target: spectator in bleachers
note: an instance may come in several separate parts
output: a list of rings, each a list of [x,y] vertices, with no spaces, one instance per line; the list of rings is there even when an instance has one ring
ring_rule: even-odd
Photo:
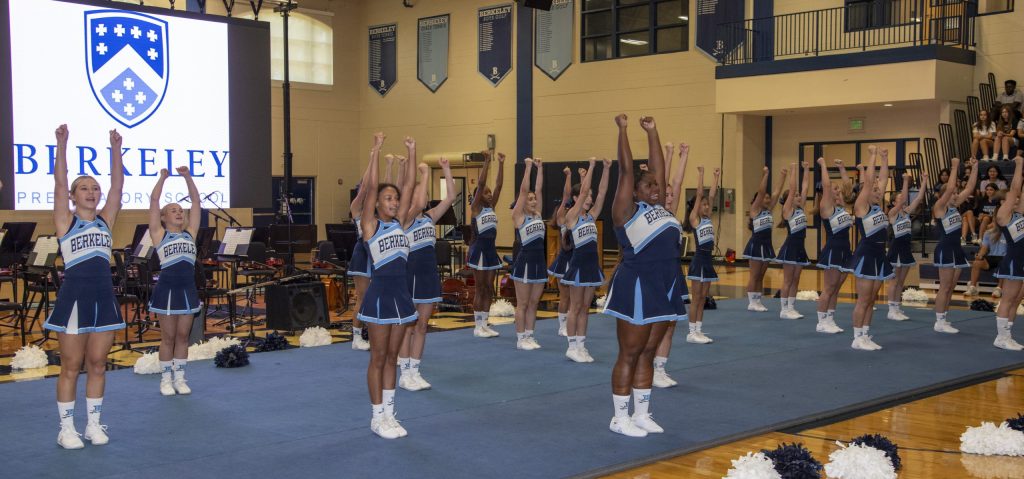
[[[980,181],[978,187],[979,191],[984,191],[986,186],[990,183],[994,183],[997,190],[1003,190],[1007,189],[1007,182],[1002,176],[1001,172],[998,167],[994,165],[991,165],[986,169],[986,178]]]
[[[969,191],[968,195],[965,199],[958,207],[958,211],[962,218],[961,238],[963,244],[973,240],[977,235],[976,231],[977,219],[974,210],[976,203],[977,192],[973,186],[969,186],[968,183],[972,169],[978,167],[977,164],[971,165],[965,165],[964,174],[958,178],[956,194],[965,191]]]
[[[933,195],[930,203],[934,203],[938,198],[941,194],[942,187],[947,183],[949,178],[950,172],[949,168],[942,168],[939,173],[939,179],[936,183],[933,188]]]
[[[1015,119],[1020,119],[1021,115],[1021,108],[1024,103],[1024,93],[1017,89],[1015,80],[1010,79],[1004,82],[1004,92],[1000,93],[996,98],[993,105],[993,111],[998,112],[1002,106],[1010,106]]]
[[[1008,161],[1011,147],[1018,147],[1017,133],[1015,116],[1009,105],[1003,105],[1000,109],[1000,113],[996,122],[996,136],[994,144],[993,160],[999,159],[1000,151],[1002,154],[1001,159]]]
[[[972,134],[973,138],[971,148],[971,159],[977,159],[978,150],[980,149],[984,156],[981,160],[986,161],[990,160],[990,152],[992,151],[996,130],[995,122],[990,121],[989,112],[985,110],[980,110],[978,121],[973,124],[972,129]]]
[[[1000,228],[993,222],[989,224],[989,228],[984,234],[980,248],[976,254],[974,259],[971,263],[971,271],[970,278],[965,295],[969,297],[978,293],[977,286],[981,271],[997,268],[1004,255],[1006,254],[1007,244],[1001,233]],[[992,298],[999,298],[1001,294],[1002,279],[998,279],[997,287],[992,292]]]
[[[994,183],[988,183],[984,188],[983,193],[978,199],[974,212],[974,216],[976,217],[979,224],[977,231],[982,232],[987,232],[989,224],[991,223],[996,211],[1005,195]],[[974,238],[974,244],[978,242],[978,238]]]

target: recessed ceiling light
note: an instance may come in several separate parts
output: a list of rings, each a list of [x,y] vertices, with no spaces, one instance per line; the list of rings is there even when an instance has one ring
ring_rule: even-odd
[[[689,20],[688,16],[679,16],[678,18],[684,21],[688,21]]]
[[[893,104],[891,103],[886,103],[882,105],[885,107],[893,107]]]
[[[634,39],[620,39],[620,42],[623,43],[631,45],[635,45],[639,46],[642,45],[646,45],[649,43],[646,41]]]

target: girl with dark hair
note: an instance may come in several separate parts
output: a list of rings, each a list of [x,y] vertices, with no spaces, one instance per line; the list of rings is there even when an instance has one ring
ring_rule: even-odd
[[[1007,182],[1003,177],[999,168],[995,164],[991,164],[986,170],[986,178],[979,181],[978,189],[982,191],[985,189],[988,184],[993,184],[997,191],[1007,189]]]
[[[996,124],[996,136],[994,144],[994,148],[993,159],[998,159],[1001,151],[1003,161],[1009,160],[1009,155],[1010,147],[1018,145],[1017,133],[1014,120],[1014,114],[1010,105],[1003,105],[1000,110],[1000,114]]]
[[[357,230],[358,239],[353,247],[347,270],[348,276],[352,277],[356,293],[355,304],[355,312],[359,311],[369,283],[372,269],[369,262],[365,244],[362,239],[363,234],[361,216],[366,195],[372,161],[370,161],[357,188],[357,193],[350,206],[353,222]],[[363,326],[356,313],[352,320],[352,339],[351,348],[357,350],[368,350],[370,346],[369,342],[362,337]]]
[[[541,347],[533,337],[539,300],[547,280],[544,258],[546,228],[540,210],[543,188],[543,165],[540,159],[526,158],[524,171],[518,195],[512,211],[512,217],[516,230],[516,238],[520,245],[511,268],[510,276],[513,281],[516,294],[515,323],[517,338],[516,347],[520,350],[535,350]],[[536,164],[536,179],[533,192],[529,191],[531,170]]]
[[[498,332],[491,328],[488,322],[489,311],[494,294],[494,278],[497,270],[503,266],[496,250],[495,241],[497,232],[498,218],[492,206],[498,203],[502,187],[505,155],[498,152],[498,170],[494,191],[487,187],[487,177],[492,160],[490,153],[485,153],[484,162],[479,175],[478,182],[471,204],[473,239],[469,252],[468,266],[473,269],[474,291],[473,305],[475,326],[473,333],[475,337],[489,338],[499,336]]]
[[[972,125],[971,159],[977,159],[977,155],[979,148],[984,156],[981,161],[990,161],[989,154],[993,147],[993,144],[996,133],[996,124],[990,120],[988,111],[982,108],[979,112],[978,121]]]
[[[993,344],[999,348],[1014,351],[1024,350],[1024,346],[1014,340],[1011,333],[1018,306],[1024,298],[1024,241],[1024,201],[1020,200],[1022,184],[1022,163],[1024,159],[1019,155],[1014,158],[1015,165],[1014,174],[1005,200],[997,211],[995,221],[1000,228],[1007,244],[1007,251],[1000,263],[995,276],[1003,281],[1003,298],[998,304],[996,313],[997,329],[997,336]]]
[[[169,174],[167,169],[163,169],[150,197],[149,233],[160,261],[160,274],[149,304],[149,310],[156,314],[160,323],[161,337],[159,356],[162,373],[160,391],[162,395],[190,394],[191,390],[184,379],[188,356],[189,336],[193,322],[193,317],[201,308],[195,277],[195,265],[197,250],[195,239],[201,220],[201,198],[187,166],[176,168],[177,173],[184,178],[188,189],[191,205],[186,226],[183,209],[175,202],[160,208],[159,202],[164,183]]]
[[[747,288],[748,304],[747,311],[764,312],[769,311],[761,302],[763,292],[763,279],[770,263],[775,260],[775,253],[772,243],[773,218],[772,211],[786,181],[787,170],[783,169],[776,193],[772,195],[768,188],[769,169],[765,165],[757,193],[751,203],[749,228],[753,232],[742,254],[748,259],[750,267]]]
[[[678,320],[669,321],[667,329],[655,353],[654,363],[653,386],[661,388],[673,387],[679,384],[667,372],[666,367],[671,351],[674,333]],[[665,209],[676,216],[680,200],[688,157],[689,145],[680,142],[678,163],[673,170],[670,166],[669,171],[672,175],[666,193]],[[686,285],[685,273],[680,263],[679,274],[680,296],[684,303],[689,300],[689,291]],[[673,155],[671,144],[667,144],[665,150],[666,154],[665,158],[672,159]],[[684,314],[679,320],[687,318]],[[679,241],[682,242],[682,235]]]
[[[707,344],[714,342],[702,332],[702,322],[705,303],[712,282],[718,281],[718,276],[713,267],[712,256],[715,243],[714,226],[711,220],[711,205],[715,201],[719,187],[721,171],[717,167],[714,171],[714,178],[708,198],[704,198],[704,167],[698,167],[698,187],[695,197],[688,202],[687,227],[685,229],[692,232],[696,246],[694,256],[690,263],[686,279],[691,280],[691,309],[688,319],[689,330],[686,341],[690,343]]]
[[[616,237],[622,248],[621,260],[614,274],[603,312],[616,318],[619,352],[612,373],[612,385],[614,416],[610,423],[610,431],[632,437],[643,437],[650,433],[664,432],[649,413],[653,375],[653,358],[670,322],[685,316],[685,309],[679,291],[681,281],[679,267],[681,226],[676,217],[662,206],[665,199],[665,163],[654,119],[649,117],[642,118],[640,124],[647,134],[650,159],[648,172],[634,178],[632,153],[628,141],[626,114],[620,114],[615,119],[618,129],[618,156],[619,172],[617,188],[612,208],[612,216]],[[634,413],[631,417],[628,413],[631,392],[634,400]]]
[[[397,357],[404,338],[407,324],[416,320],[418,316],[407,282],[408,271],[407,262],[410,245],[406,232],[413,223],[414,216],[410,206],[415,186],[415,168],[416,160],[415,141],[407,136],[404,142],[410,154],[402,184],[378,183],[378,165],[379,153],[385,137],[383,133],[377,133],[375,137],[368,182],[363,187],[368,189],[361,217],[363,221],[363,235],[373,273],[358,315],[359,319],[368,325],[371,348],[367,374],[367,381],[372,409],[371,430],[381,438],[392,439],[407,435],[394,413]]]
[[[435,304],[441,302],[441,286],[435,249],[436,240],[435,225],[456,200],[455,185],[448,160],[443,157],[438,161],[445,177],[446,187],[446,195],[436,206],[428,210],[428,193],[430,182],[430,169],[424,162],[419,165],[419,181],[416,185],[409,212],[409,216],[414,219],[406,234],[409,241],[409,253],[407,263],[408,273],[407,282],[417,313],[417,321],[413,327],[407,327],[398,356],[398,364],[401,374],[397,385],[412,392],[431,388],[431,384],[424,380],[420,373],[420,364],[424,350],[427,325]]]
[[[571,239],[565,223],[565,213],[571,205],[571,195],[573,190],[571,169],[566,166],[563,170],[565,178],[561,200],[558,207],[552,216],[551,223],[559,229],[558,251],[555,258],[547,270],[548,274],[556,279],[558,290],[558,335],[567,337],[567,318],[569,306],[569,286],[564,284],[560,281],[563,277],[573,252]]]
[[[780,294],[782,306],[779,318],[786,319],[799,319],[805,317],[795,310],[796,293],[803,267],[810,264],[806,253],[805,244],[807,221],[806,214],[802,206],[810,192],[812,177],[810,173],[810,162],[803,161],[803,183],[798,197],[797,183],[798,177],[797,166],[794,162],[791,166],[790,187],[783,206],[783,218],[786,222],[787,237],[775,261],[783,265],[783,282]]]
[[[969,187],[956,194],[956,175],[951,175],[933,209],[933,218],[937,220],[939,240],[935,246],[933,264],[939,271],[939,288],[935,298],[936,321],[934,325],[934,330],[941,333],[954,334],[958,332],[946,319],[948,306],[962,268],[968,268],[969,266],[960,242],[963,219],[958,209],[959,205],[972,193]],[[976,180],[978,168],[971,168],[968,184],[973,185]],[[960,160],[954,157],[951,161],[951,171],[959,171]],[[972,166],[976,163],[972,158],[967,164]]]
[[[851,253],[849,230],[853,223],[853,218],[844,206],[849,203],[852,195],[852,186],[842,160],[836,159],[835,164],[839,170],[841,178],[839,182],[832,182],[825,159],[819,157],[818,162],[821,169],[822,194],[819,203],[818,211],[825,229],[826,237],[825,245],[819,253],[817,267],[823,269],[823,288],[817,303],[817,320],[816,331],[833,335],[844,331],[835,324],[834,316],[839,291],[850,271],[847,266]]]
[[[575,362],[594,362],[585,345],[589,308],[592,302],[595,288],[604,284],[605,280],[598,254],[599,240],[595,219],[601,214],[608,185],[611,163],[608,159],[603,160],[604,166],[596,198],[592,199],[591,187],[596,158],[590,158],[588,168],[581,181],[578,194],[573,197],[573,205],[566,214],[565,219],[573,246],[573,253],[561,282],[569,287],[570,304],[567,319],[567,332],[568,346],[565,357]]]
[[[906,173],[903,179],[902,191],[897,196],[892,206],[888,212],[889,221],[892,226],[893,235],[888,247],[887,260],[893,265],[895,277],[889,284],[887,295],[889,309],[886,317],[891,320],[902,321],[909,319],[903,312],[901,308],[902,301],[901,297],[906,277],[910,269],[916,262],[911,251],[911,233],[912,227],[911,216],[917,209],[922,202],[925,195],[923,189],[919,190],[912,202],[908,206],[909,196],[909,186],[912,180],[910,173]],[[926,172],[922,172],[920,184],[925,185],[928,181],[928,176]]]
[[[861,350],[878,350],[883,349],[873,341],[869,333],[876,296],[882,282],[894,277],[893,268],[886,257],[885,246],[889,226],[888,219],[881,207],[885,186],[888,180],[888,166],[887,155],[884,149],[879,176],[875,177],[876,148],[873,144],[869,149],[870,155],[864,173],[864,180],[854,206],[857,227],[862,239],[859,243],[848,266],[856,278],[856,301],[853,313],[854,338],[851,348]]]
[[[79,449],[85,446],[75,428],[74,419],[77,380],[84,363],[87,375],[86,396],[88,418],[83,437],[94,445],[108,444],[106,426],[99,424],[105,388],[105,375],[107,356],[113,343],[114,331],[125,328],[114,293],[110,265],[112,253],[112,230],[120,210],[124,173],[122,158],[122,136],[115,130],[110,130],[110,186],[103,209],[97,209],[103,193],[99,184],[92,176],[79,176],[68,187],[67,146],[69,133],[66,124],[56,128],[56,158],[54,164],[54,207],[53,216],[65,268],[63,281],[52,311],[44,324],[45,329],[57,332],[60,352],[61,368],[57,383],[57,402],[61,428],[56,442],[65,449]]]

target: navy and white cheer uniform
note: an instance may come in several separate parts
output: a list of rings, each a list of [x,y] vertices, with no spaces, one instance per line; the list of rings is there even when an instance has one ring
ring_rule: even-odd
[[[999,264],[996,272],[994,276],[1001,279],[1014,280],[1019,281],[1024,279],[1024,216],[1017,212],[1014,212],[1009,223],[1005,226],[1001,226],[1002,232],[1002,236],[1007,245],[1005,254]]]
[[[904,211],[900,211],[892,224],[893,236],[888,249],[887,258],[894,267],[902,267],[915,265],[916,261],[911,251],[911,231],[912,225],[910,215]]]
[[[510,275],[513,280],[523,283],[532,284],[544,283],[548,280],[544,256],[545,250],[546,225],[540,217],[526,215],[521,226],[516,229],[516,235],[521,244],[513,262]]]
[[[681,276],[679,266],[681,225],[677,219],[660,205],[650,205],[644,202],[638,202],[636,211],[633,216],[624,226],[615,228],[616,237],[623,250],[621,260],[613,276],[603,312],[636,325],[642,325],[655,322],[686,319],[686,312],[680,291]]]
[[[410,245],[409,238],[399,223],[394,220],[387,222],[378,220],[376,231],[370,240],[366,241],[366,246],[373,272],[369,285],[362,301],[358,317],[362,321],[378,324],[402,324],[415,321],[418,317],[407,282],[407,263]]]
[[[598,233],[594,217],[588,214],[578,217],[576,224],[570,229],[574,252],[568,262],[566,272],[560,280],[562,284],[579,287],[595,287],[603,285],[605,278],[599,261],[598,248]]]
[[[560,239],[559,237],[559,251],[547,270],[548,274],[558,279],[564,278],[563,277],[573,253],[572,247],[566,248],[562,246],[571,244],[571,240],[567,240],[567,233],[568,229],[562,224],[559,228]]]
[[[687,279],[703,282],[711,282],[718,281],[718,276],[714,269],[712,262],[712,254],[715,242],[714,232],[714,228],[710,219],[706,217],[701,217],[698,226],[693,230],[693,234],[696,244],[695,253],[688,270]]]
[[[786,239],[779,251],[776,262],[786,264],[805,266],[810,264],[808,258],[805,245],[807,218],[805,212],[802,208],[796,207],[791,216],[786,222],[786,226],[788,234]]]
[[[363,238],[360,216],[353,219],[356,226],[358,239],[353,248],[351,258],[348,264],[347,273],[350,276],[371,277],[371,267],[369,262],[366,247]]]
[[[853,217],[844,208],[836,206],[827,220],[823,222],[826,233],[826,242],[819,255],[817,267],[825,269],[835,269],[845,272],[852,272],[846,267],[851,257],[851,248],[848,229],[854,224]]]
[[[406,232],[409,242],[409,251],[407,263],[408,274],[407,279],[409,290],[414,304],[427,304],[441,302],[441,285],[435,249],[436,237],[435,226],[430,216],[422,215],[413,222]]]
[[[502,268],[502,262],[496,251],[497,215],[491,207],[484,207],[479,214],[472,219],[472,226],[475,238],[469,250],[469,260],[467,265],[471,268],[479,270],[496,270]]]
[[[962,217],[957,208],[950,206],[939,220],[939,228],[937,228],[939,239],[935,247],[933,265],[939,268],[968,268],[969,264],[960,243],[961,239]]]
[[[190,233],[186,231],[175,233],[165,232],[164,237],[156,248],[161,268],[159,278],[154,288],[149,305],[149,310],[155,313],[167,315],[184,315],[197,313],[201,307],[196,284],[195,265],[197,251],[196,242]]]
[[[864,217],[856,217],[856,223],[862,238],[853,254],[849,268],[857,278],[876,280],[887,280],[894,277],[894,270],[886,256],[885,245],[887,240],[889,224],[888,218],[878,205],[872,205]]]
[[[103,218],[98,216],[92,222],[74,216],[68,232],[60,238],[60,250],[65,266],[64,277],[52,310],[44,325],[46,329],[69,334],[79,334],[117,330],[125,327],[114,293],[110,263],[112,248],[112,237],[109,227]]]
[[[751,224],[752,234],[746,246],[743,254],[748,260],[771,261],[775,259],[775,252],[772,243],[772,239],[773,217],[770,210],[762,210],[758,215],[751,220]]]

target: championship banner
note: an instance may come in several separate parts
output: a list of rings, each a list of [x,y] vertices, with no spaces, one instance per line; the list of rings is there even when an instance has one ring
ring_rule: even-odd
[[[511,70],[512,64],[512,34],[513,4],[505,4],[478,9],[478,71],[496,87]]]
[[[744,0],[697,0],[696,7],[696,44],[699,50],[719,61],[724,58],[745,40],[745,33],[741,24],[736,24],[734,28],[719,29],[720,24],[736,22],[742,22],[744,14]]]
[[[417,76],[420,82],[433,92],[437,91],[448,78],[448,67],[449,45],[450,15],[446,14],[418,19]]]
[[[396,52],[397,24],[389,24],[369,27],[369,85],[382,97],[386,95],[397,81]]]
[[[574,9],[573,0],[553,0],[550,11],[536,10],[535,37],[535,65],[553,80],[557,80],[560,75],[572,64],[573,54],[573,43]]]

